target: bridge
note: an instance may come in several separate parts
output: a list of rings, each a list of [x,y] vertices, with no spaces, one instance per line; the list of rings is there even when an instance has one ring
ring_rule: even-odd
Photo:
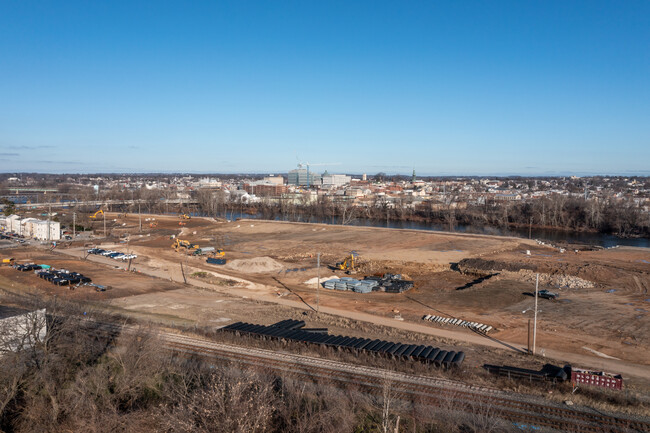
[[[50,207],[55,208],[66,208],[89,207],[118,206],[144,204],[151,204],[151,202],[141,199],[127,200],[101,200],[79,201],[50,202],[46,203],[32,203],[16,204],[13,206],[17,209],[27,209],[46,208]],[[157,201],[156,204],[179,205],[193,205],[198,204],[198,201],[193,199],[166,199]]]

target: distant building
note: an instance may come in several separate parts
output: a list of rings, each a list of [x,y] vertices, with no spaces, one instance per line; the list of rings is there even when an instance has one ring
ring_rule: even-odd
[[[351,177],[346,175],[336,174],[330,174],[325,172],[322,177],[322,188],[337,188],[351,183]]]
[[[288,172],[288,185],[305,186],[310,186],[314,185],[319,186],[321,183],[321,175],[311,172],[308,173],[307,169],[295,169]]]
[[[256,195],[257,196],[278,196],[287,193],[287,186],[280,184],[263,181],[261,182],[253,182],[244,184],[243,188],[247,193]]]
[[[41,220],[34,218],[28,218],[22,219],[17,215],[12,215],[6,218],[5,218],[3,226],[6,231],[15,233],[15,234],[40,240],[56,241],[61,239],[61,232],[60,223],[56,221]]]
[[[271,175],[263,178],[263,182],[278,185],[283,185],[284,183],[284,178],[281,176],[277,176]]]
[[[60,223],[55,221],[44,221],[40,220],[32,223],[32,233],[31,237],[41,240],[48,240],[55,241],[61,239],[61,234]]]

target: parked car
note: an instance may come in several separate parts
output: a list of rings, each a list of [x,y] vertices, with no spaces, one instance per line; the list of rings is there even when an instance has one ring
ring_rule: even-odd
[[[555,300],[556,299],[559,297],[559,294],[552,292],[549,291],[545,289],[538,291],[538,296],[545,299]]]

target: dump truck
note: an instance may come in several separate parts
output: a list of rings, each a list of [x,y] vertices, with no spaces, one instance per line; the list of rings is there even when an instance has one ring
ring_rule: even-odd
[[[2,259],[2,265],[13,266],[15,259],[13,258],[6,258]]]

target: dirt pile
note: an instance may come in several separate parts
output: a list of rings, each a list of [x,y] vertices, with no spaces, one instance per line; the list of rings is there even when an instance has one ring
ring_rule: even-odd
[[[538,271],[537,266],[530,264],[526,264],[514,262],[507,262],[492,260],[488,260],[477,258],[462,259],[457,265],[458,270],[462,273],[465,274],[479,275],[490,274],[501,271],[507,271],[516,272],[523,270]]]
[[[550,285],[558,287],[565,287],[577,289],[584,288],[591,288],[595,287],[595,283],[574,275],[570,275],[569,271],[577,274],[580,269],[575,269],[562,265],[553,267],[543,264],[538,266],[533,264],[520,263],[516,262],[506,262],[473,258],[471,259],[465,259],[458,263],[458,269],[462,274],[479,275],[486,275],[494,273],[498,273],[503,277],[528,282],[535,282],[537,271],[540,275],[540,283],[543,285]]]
[[[539,273],[539,279],[540,285],[549,285],[557,287],[576,289],[592,288],[595,287],[594,283],[575,276],[556,274],[552,275],[544,273]],[[529,270],[521,270],[517,272],[507,271],[501,271],[500,275],[505,278],[518,280],[533,283],[536,281],[536,273]]]
[[[269,257],[256,257],[258,258],[246,259],[238,259],[230,261],[225,265],[225,268],[239,272],[252,273],[275,272],[282,270],[285,267],[280,263]]]

